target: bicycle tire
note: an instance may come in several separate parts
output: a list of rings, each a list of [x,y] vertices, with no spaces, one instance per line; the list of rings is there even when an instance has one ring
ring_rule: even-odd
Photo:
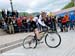
[[[30,35],[28,36],[25,38],[24,38],[23,42],[23,46],[25,49],[29,49],[32,48],[33,49],[37,47],[37,40],[33,37],[35,36]],[[34,46],[32,47],[28,47],[24,46],[27,44],[25,44],[26,42],[25,41],[29,39],[31,38],[31,41],[35,41],[34,42]],[[33,40],[33,39],[34,39],[35,40]],[[32,44],[32,43],[31,42],[31,44]]]
[[[45,42],[48,47],[53,48],[57,48],[61,43],[61,36],[57,33],[47,33],[45,37]],[[48,34],[52,34],[50,35],[55,34],[58,36],[59,40],[58,44],[54,46],[48,44],[50,43],[46,42],[49,41],[47,39],[48,37],[49,39]]]

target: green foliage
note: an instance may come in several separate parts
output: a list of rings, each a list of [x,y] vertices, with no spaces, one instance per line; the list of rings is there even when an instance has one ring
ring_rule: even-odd
[[[40,13],[39,12],[35,12],[31,14],[34,16],[40,15]]]
[[[73,1],[71,2],[64,7],[63,9],[65,9],[69,8],[74,7],[74,2]]]
[[[20,11],[19,16],[28,16],[30,14],[26,12],[21,12]]]
[[[38,12],[30,13],[30,14],[26,12],[21,12],[20,11],[19,16],[27,16],[31,15],[35,16],[41,14]]]

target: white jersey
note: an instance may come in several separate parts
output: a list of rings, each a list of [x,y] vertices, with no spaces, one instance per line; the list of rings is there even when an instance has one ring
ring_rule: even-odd
[[[42,26],[46,26],[46,24],[45,24],[43,20],[42,22],[42,19],[41,14],[38,20],[38,23]]]

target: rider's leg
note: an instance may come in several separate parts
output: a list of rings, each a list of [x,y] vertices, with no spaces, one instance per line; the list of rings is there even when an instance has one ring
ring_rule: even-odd
[[[34,32],[36,36],[38,41],[41,39],[38,29],[35,29]]]

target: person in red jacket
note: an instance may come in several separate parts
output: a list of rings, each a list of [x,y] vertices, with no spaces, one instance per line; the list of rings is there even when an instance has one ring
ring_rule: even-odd
[[[22,23],[22,19],[20,18],[17,19],[17,24],[19,29],[19,33],[21,31]]]
[[[63,31],[68,31],[65,29],[67,29],[66,25],[67,23],[66,18],[63,17],[62,20],[62,25]]]

